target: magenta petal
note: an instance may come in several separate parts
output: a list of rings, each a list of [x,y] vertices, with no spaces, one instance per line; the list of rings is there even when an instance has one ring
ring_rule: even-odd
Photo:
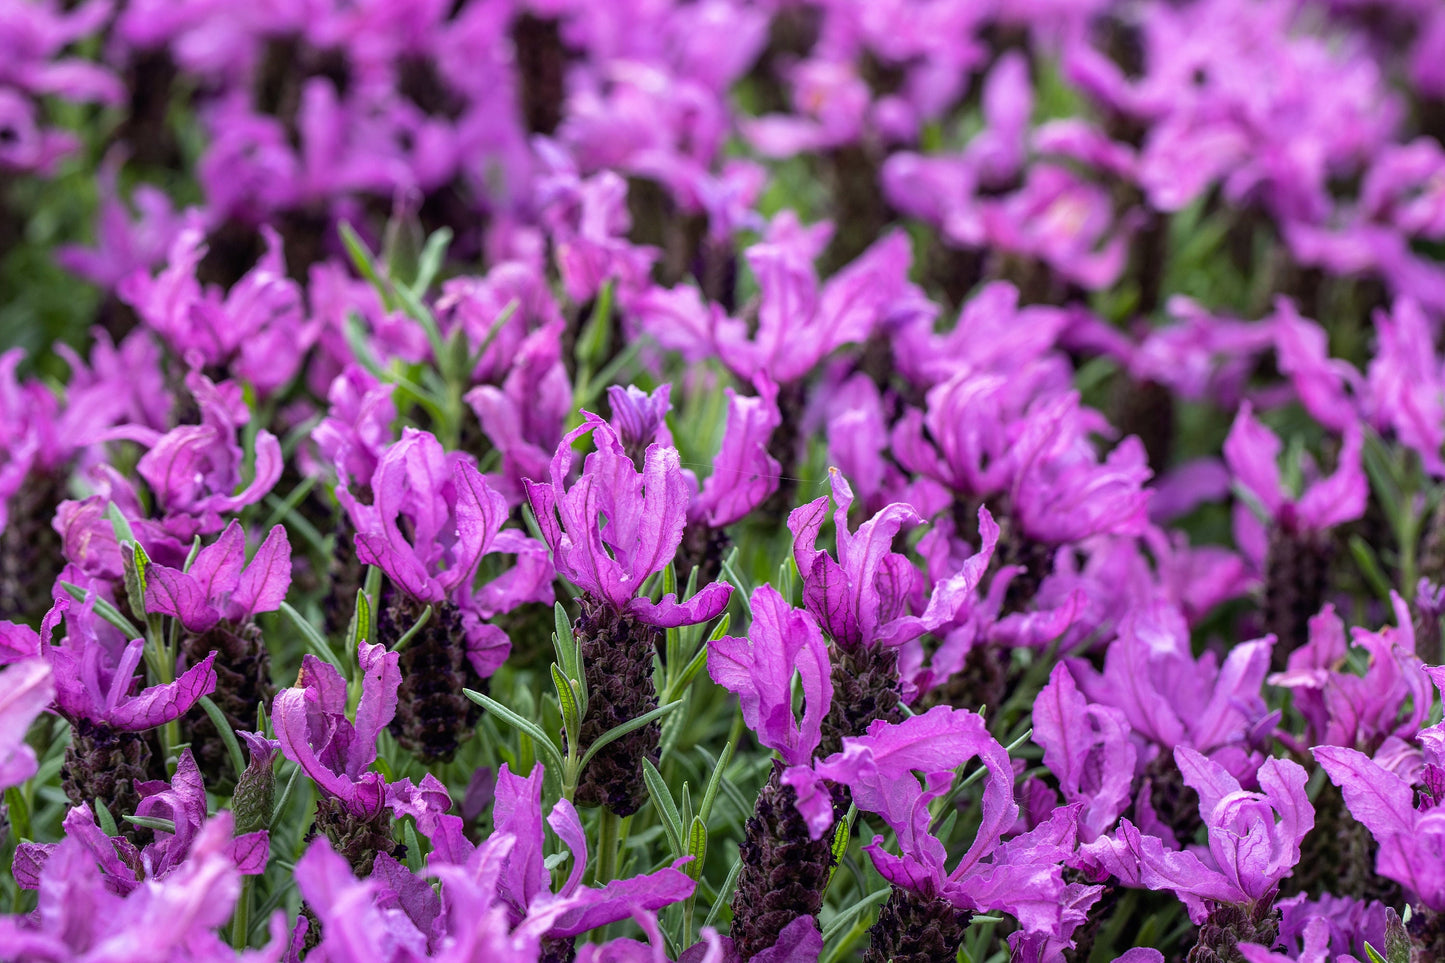
[[[493,815],[495,835],[510,836],[514,841],[510,853],[505,858],[497,889],[519,918],[526,915],[528,907],[547,890],[549,880],[545,869],[542,849],[544,841],[541,795],[544,770],[542,766],[535,766],[530,776],[524,778],[512,774],[505,762],[498,773]]]
[[[1241,407],[1224,445],[1225,461],[1238,483],[1250,492],[1268,512],[1277,517],[1285,501],[1277,461],[1280,451],[1280,443],[1278,437],[1255,419],[1251,405],[1247,401]]]
[[[308,723],[308,702],[321,703],[321,698],[316,689],[292,687],[279,691],[272,706],[273,727],[284,755],[295,763],[323,790],[344,801],[351,801],[355,796],[355,788],[350,780],[322,763],[315,748],[311,745]]]
[[[778,388],[762,375],[759,379],[759,397],[744,397],[727,388],[729,411],[721,445],[713,464],[713,472],[704,483],[692,510],[703,515],[710,527],[719,528],[736,522],[767,499],[778,488],[781,464],[768,453],[768,440],[781,421],[776,402]]]
[[[772,946],[751,958],[753,963],[815,963],[820,957],[823,947],[823,940],[816,919],[809,914],[797,918],[785,926]]]
[[[599,890],[582,889],[574,895],[575,905],[558,917],[549,934],[553,936],[574,936],[598,927],[627,918],[637,909],[652,911],[682,901],[693,893],[696,884],[686,873],[677,868],[688,861],[682,858],[669,867],[650,874],[627,879],[614,880]]]
[[[55,686],[49,666],[42,660],[34,659],[18,663],[0,674],[0,790],[22,783],[36,772],[37,762],[34,752],[25,742],[25,736],[33,720],[52,703],[55,693]]]
[[[627,602],[626,609],[644,623],[663,628],[670,628],[707,622],[718,616],[726,609],[733,586],[723,582],[715,582],[706,586],[684,602],[679,603],[674,594],[668,594],[655,604],[646,598],[637,598]]]
[[[808,764],[821,739],[821,723],[832,702],[831,664],[821,632],[809,613],[792,609],[772,585],[764,584],[754,591],[752,598],[753,623],[748,638],[723,637],[710,644],[708,667],[713,680],[739,697],[744,720],[763,745],[778,750],[785,764],[792,766]],[[804,698],[804,717],[800,724],[794,719],[792,683],[795,672],[800,673]]]
[[[216,541],[200,550],[186,573],[200,588],[205,598],[211,599],[223,598],[234,591],[245,560],[245,537],[239,522],[233,520],[226,527]]]
[[[240,577],[229,607],[228,616],[234,620],[264,612],[274,611],[279,608],[290,586],[292,574],[291,551],[286,531],[282,525],[275,525]]]
[[[158,564],[152,564],[146,571],[145,603],[148,611],[177,618],[192,633],[204,633],[220,621],[220,614],[209,603],[206,593],[200,584],[186,573]]]
[[[214,691],[217,679],[213,664],[217,653],[213,652],[170,684],[152,686],[134,697],[123,701],[107,714],[106,722],[113,728],[124,731],[140,732],[172,721],[189,711],[199,698]]]
[[[503,496],[491,488],[474,466],[459,460],[452,468],[452,479],[456,495],[455,510],[457,543],[451,567],[436,576],[436,581],[447,590],[471,580],[482,555],[486,553],[498,532],[507,519],[508,507]]]
[[[360,642],[357,661],[363,676],[361,698],[356,710],[355,739],[347,758],[347,772],[354,779],[376,759],[376,740],[382,729],[386,728],[396,713],[401,676],[399,665],[400,653],[388,651],[384,645]]]
[[[467,659],[478,675],[484,679],[488,678],[504,664],[511,651],[511,641],[506,632],[496,625],[484,622],[474,613],[464,611],[462,617]]]
[[[559,896],[570,896],[578,890],[584,874],[588,857],[587,839],[576,810],[569,801],[563,799],[558,801],[547,818],[547,823],[572,853],[572,866],[568,878],[558,892]]]
[[[259,875],[265,872],[269,856],[269,833],[265,830],[257,830],[234,838],[226,849],[226,853],[241,873],[245,875]]]

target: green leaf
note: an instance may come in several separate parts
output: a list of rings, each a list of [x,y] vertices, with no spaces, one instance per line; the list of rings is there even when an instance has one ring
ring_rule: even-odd
[[[125,815],[121,818],[132,825],[172,834],[176,833],[176,827],[173,820],[153,817],[142,817],[130,815]]]
[[[429,604],[423,611],[413,625],[391,646],[390,651],[397,652],[403,650],[406,646],[429,622],[433,613],[433,607]]]
[[[359,651],[359,644],[363,641],[374,642],[375,623],[373,619],[370,603],[364,591],[358,590],[350,627],[348,651]]]
[[[577,357],[589,365],[595,365],[601,362],[605,353],[610,333],[614,292],[614,282],[609,279],[600,289],[594,303],[594,308],[578,340],[577,349]]]
[[[419,258],[416,277],[411,286],[412,290],[419,294],[425,293],[436,278],[453,237],[452,230],[443,226],[437,230],[428,238]]]
[[[730,870],[722,885],[718,889],[717,894],[703,923],[704,927],[711,926],[716,920],[722,908],[727,902],[733,891],[742,867],[741,853],[734,861]]]
[[[563,726],[570,744],[575,745],[580,735],[582,718],[574,682],[566,677],[556,663],[549,667],[559,702]]]
[[[1365,948],[1368,957],[1371,963],[1387,963],[1387,960],[1366,941]]]
[[[298,781],[303,772],[300,766],[295,766],[282,792],[276,800],[268,827],[274,831],[283,815]]]
[[[113,817],[109,810],[99,798],[92,800],[92,804],[97,823],[105,835],[114,837],[118,835],[118,829]]]
[[[343,220],[338,224],[338,232],[353,265],[361,276],[370,283],[382,300],[388,310],[394,309],[396,305],[389,286],[378,272],[373,254],[348,222]]]
[[[134,544],[136,540],[132,529],[128,521],[114,502],[109,502],[105,513],[107,518],[111,522],[113,531],[118,543],[129,543]]]
[[[822,932],[823,941],[827,943],[846,927],[851,925],[855,918],[874,905],[883,902],[891,892],[891,887],[885,887],[871,893],[844,909],[832,918]]]
[[[569,678],[581,678],[580,650],[573,633],[572,622],[562,604],[559,600],[554,605],[554,647],[560,664]]]
[[[682,821],[670,791],[667,787],[660,773],[649,759],[644,758],[643,763],[644,780],[668,841],[674,858],[682,855],[684,851]]]
[[[855,806],[850,806],[849,811],[835,824],[834,835],[831,845],[832,865],[829,871],[828,883],[830,883],[847,850],[851,837],[852,822],[857,810]]]
[[[708,647],[700,647],[691,660],[678,676],[667,695],[674,698],[680,695],[696,677],[707,662]]]
[[[133,614],[141,618],[146,611],[145,596],[148,582],[147,573],[150,563],[148,555],[138,543],[131,543],[131,553],[123,556],[124,580],[128,603]]]
[[[224,714],[209,696],[202,696],[197,702],[213,723],[226,747],[238,779],[246,768],[246,763],[231,725]]]
[[[699,809],[699,815],[705,820],[710,818],[711,810],[723,780],[723,774],[730,763],[735,745],[731,741],[726,744],[721,756],[714,765],[713,773],[708,782]]]
[[[580,761],[578,770],[579,774],[595,754],[613,741],[658,719],[674,710],[682,704],[682,700],[678,700],[657,708],[609,730],[592,743]]]
[[[425,861],[425,855],[417,835],[414,823],[410,820],[406,820],[404,833],[406,848],[406,860],[409,868],[413,874],[419,875],[424,871]]]
[[[96,596],[93,612],[104,620],[124,633],[128,639],[140,638],[145,634],[108,601]],[[84,603],[87,595],[87,590],[73,583],[62,581],[60,586],[77,601]]]
[[[12,829],[16,840],[25,840],[32,839],[33,835],[30,822],[30,809],[20,786],[12,786],[5,789],[3,795]]]
[[[561,774],[565,768],[563,756],[551,738],[535,723],[523,717],[490,697],[469,689],[463,689],[464,695],[488,710],[497,718],[530,737],[547,756],[548,765],[552,767],[554,772]]]
[[[684,869],[694,881],[700,878],[707,850],[708,832],[706,824],[700,816],[694,816],[691,825],[688,837],[687,855],[694,858]]]
[[[1362,574],[1374,592],[1384,601],[1389,600],[1392,587],[1390,581],[1384,572],[1373,548],[1358,534],[1353,534],[1348,541],[1348,546]]]
[[[329,643],[320,633],[303,615],[287,602],[281,602],[279,609],[299,630],[308,650],[322,660],[344,669],[343,665]]]
[[[736,560],[738,556],[738,550],[735,546],[721,563],[721,569],[725,578],[735,586],[737,595],[751,619],[752,614],[750,597],[752,588],[736,569]]]

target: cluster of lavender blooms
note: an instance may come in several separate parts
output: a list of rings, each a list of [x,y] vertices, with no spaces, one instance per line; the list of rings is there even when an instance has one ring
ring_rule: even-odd
[[[0,963],[111,961],[678,963],[1155,963],[1404,963],[1445,956],[1445,378],[1445,8],[1430,0],[386,0],[247,5],[208,0],[0,1]]]

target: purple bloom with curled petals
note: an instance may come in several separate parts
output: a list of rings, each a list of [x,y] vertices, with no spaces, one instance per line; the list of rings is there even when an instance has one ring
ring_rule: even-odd
[[[608,387],[607,392],[611,414],[610,421],[625,449],[635,453],[633,462],[638,462],[648,446],[654,442],[670,447],[674,445],[665,419],[670,407],[671,384],[665,383],[650,394],[633,385]]]
[[[1182,745],[1206,753],[1243,742],[1253,726],[1266,717],[1266,708],[1260,692],[1274,641],[1272,636],[1234,646],[1220,666],[1215,653],[1207,652],[1197,660],[1192,655],[1188,627],[1179,611],[1163,602],[1137,606],[1120,625],[1118,637],[1109,645],[1102,674],[1079,659],[1068,663],[1088,700],[1120,709],[1135,732],[1168,751]]]
[[[581,886],[587,861],[587,840],[577,812],[567,800],[558,800],[545,821],[572,853],[572,867],[563,885],[554,892],[543,855],[543,823],[541,796],[544,768],[538,764],[528,778],[514,776],[505,765],[499,770],[494,818],[496,833],[516,840],[503,866],[497,890],[516,924],[556,903],[564,908],[553,920],[547,934],[554,937],[570,937],[629,917],[634,910],[656,910],[688,898],[696,884],[681,868],[686,858],[651,874],[612,881],[600,889]]]
[[[110,891],[125,896],[144,885],[146,880],[162,880],[182,867],[207,825],[207,802],[201,775],[189,750],[182,750],[172,781],[144,781],[137,786],[141,800],[135,815],[169,821],[174,830],[154,829],[153,840],[138,850],[125,836],[107,836],[102,832],[89,805],[72,807],[63,822],[66,838],[80,840],[96,859]],[[264,872],[269,855],[269,833],[264,829],[235,836],[222,850],[243,875],[257,875]],[[23,888],[36,889],[42,884],[45,864],[54,856],[59,844],[22,843],[16,853],[16,879]]]
[[[709,643],[708,670],[714,681],[739,697],[744,722],[763,745],[777,750],[786,765],[807,765],[822,739],[821,726],[833,699],[831,667],[826,644],[815,620],[808,612],[790,608],[776,589],[766,583],[755,590],[751,598],[752,624],[748,638],[722,637]],[[793,678],[799,675],[805,707],[802,720],[795,719],[793,707]]]
[[[825,780],[848,786],[859,809],[877,814],[897,834],[899,855],[889,853],[880,835],[866,849],[881,875],[895,886],[929,899],[941,898],[973,913],[999,909],[1016,917],[1027,931],[1056,932],[1064,920],[1061,899],[1065,889],[1060,861],[1075,848],[1078,806],[1066,808],[1033,832],[1004,843],[1001,839],[1019,815],[1013,792],[1013,770],[1006,752],[988,733],[980,716],[967,711],[940,706],[895,725],[880,720],[872,724],[864,737],[845,737],[843,751],[806,767],[792,767],[783,774],[783,782],[796,788],[799,808],[816,838],[833,824],[832,801]],[[968,850],[950,868],[947,846],[930,831],[933,817],[928,804],[950,791],[958,767],[976,758],[986,767],[981,823]]]
[[[854,493],[837,470],[829,474],[836,506],[833,516],[836,530],[837,560],[817,548],[817,540],[825,520],[828,500],[825,496],[792,511],[787,524],[794,535],[794,558],[803,581],[805,606],[837,645],[850,649],[899,646],[954,619],[970,598],[992,553],[989,547],[969,561],[956,575],[939,582],[925,600],[921,575],[909,559],[892,550],[892,541],[905,525],[914,525],[923,520],[909,504],[891,503],[851,533],[847,520]],[[981,510],[980,526],[997,534],[990,515]]]
[[[235,954],[215,931],[230,918],[241,887],[241,875],[229,853],[232,840],[231,813],[223,811],[207,822],[190,849],[188,857],[162,880],[151,880],[122,896],[110,887],[111,876],[103,872],[91,847],[79,838],[66,837],[49,856],[39,878],[39,912],[29,916],[0,916],[0,946],[9,958],[58,960],[147,959],[232,959]]]
[[[34,752],[25,742],[25,736],[35,718],[50,705],[55,693],[55,686],[49,666],[42,659],[30,658],[19,662],[0,674],[0,791],[23,782],[36,772],[37,762]]]
[[[201,228],[191,225],[177,234],[169,253],[170,264],[154,280],[144,271],[131,275],[118,286],[119,296],[134,308],[142,321],[162,336],[176,354],[198,367],[220,368],[253,384],[263,396],[282,388],[298,371],[302,358],[314,337],[314,325],[305,320],[301,287],[287,276],[282,258],[280,237],[270,228],[261,228],[268,247],[260,262],[223,297],[216,288],[204,288],[196,278],[196,267],[206,252]]]
[[[334,468],[337,477],[345,482],[349,491],[354,487],[365,501],[371,501],[369,486],[381,458],[387,448],[395,439],[392,425],[398,415],[392,397],[394,385],[380,383],[360,365],[348,365],[331,383],[327,395],[329,406],[327,414],[313,431],[311,437],[321,458],[328,469]]]
[[[60,596],[44,619],[39,634],[27,627],[1,623],[9,650],[18,642],[24,655],[43,657],[53,671],[56,711],[73,723],[84,720],[124,732],[142,732],[178,719],[203,696],[215,689],[214,653],[182,672],[173,682],[146,687],[133,694],[146,642],[141,638],[125,642],[118,632],[93,615],[94,597],[89,596],[80,609],[74,609],[68,596]],[[68,632],[63,642],[52,644],[53,632],[64,615]],[[0,663],[11,660],[0,650]]]
[[[1373,754],[1390,736],[1412,740],[1428,717],[1433,700],[1432,687],[1423,662],[1415,655],[1415,641],[1410,608],[1395,592],[1390,595],[1398,626],[1372,631],[1359,627],[1352,628],[1355,646],[1369,654],[1363,676],[1344,669],[1349,653],[1343,624],[1331,604],[1309,621],[1310,643],[1291,653],[1286,671],[1269,676],[1268,683],[1292,690],[1294,706],[1308,722],[1311,743],[1350,747]]]
[[[283,601],[292,579],[291,552],[285,529],[280,524],[274,527],[248,564],[245,557],[245,537],[238,522],[232,521],[217,540],[199,551],[188,569],[184,571],[155,563],[148,567],[145,593],[146,611],[173,616],[190,632],[203,633],[224,619],[236,623],[249,619],[261,612],[275,611]]]
[[[1173,890],[1188,908],[1192,921],[1201,922],[1209,915],[1208,903],[1251,906],[1274,898],[1281,880],[1288,876],[1300,859],[1300,842],[1314,825],[1314,812],[1305,790],[1308,774],[1297,762],[1268,758],[1257,772],[1261,792],[1243,791],[1237,779],[1222,766],[1186,746],[1175,749],[1175,758],[1185,782],[1200,795],[1199,811],[1210,836],[1207,860],[1191,851],[1164,851],[1155,837],[1142,837],[1141,879],[1146,888]]]
[[[408,428],[400,441],[390,446],[381,458],[370,481],[373,503],[362,504],[342,485],[336,492],[356,528],[356,547],[360,561],[381,567],[396,585],[412,597],[425,603],[440,603],[472,579],[482,556],[489,550],[508,514],[504,498],[492,489],[462,453],[447,454],[435,437],[426,432]]]
[[[1136,438],[1127,438],[1101,460],[1089,435],[1109,430],[1107,423],[1095,412],[1083,407],[1074,391],[1055,390],[1048,365],[1034,365],[1009,375],[963,371],[929,391],[927,414],[909,413],[894,431],[894,449],[902,464],[946,486],[958,498],[998,499],[1024,536],[1052,547],[1103,534],[1138,535],[1145,531],[1150,493],[1143,486],[1151,475],[1143,447]]]
[[[675,449],[654,443],[648,446],[640,472],[613,427],[592,413],[584,413],[584,423],[564,437],[552,461],[550,483],[525,482],[527,496],[552,555],[556,571],[617,612],[626,612],[646,624],[667,628],[714,619],[726,606],[732,587],[720,582],[711,583],[683,603],[670,594],[657,603],[638,594],[647,578],[672,562],[682,537],[691,490]],[[590,433],[597,448],[585,459],[581,476],[570,486],[565,482],[573,460],[572,442]]]
[[[1056,665],[1047,684],[1040,692],[1033,707],[1033,740],[1044,749],[1044,763],[1058,779],[1066,803],[1084,803],[1078,819],[1081,841],[1087,844],[1109,829],[1129,805],[1138,750],[1130,741],[1130,729],[1124,713],[1120,709],[1088,702],[1079,690],[1066,665]]]
[[[770,227],[767,240],[746,250],[748,261],[759,280],[761,295],[756,333],[750,335],[743,321],[728,318],[717,323],[714,334],[718,356],[740,378],[752,380],[764,374],[777,385],[790,385],[807,375],[829,352],[845,344],[864,342],[879,324],[899,313],[922,310],[929,302],[908,280],[911,252],[906,235],[899,231],[886,235],[836,275],[820,286],[812,261],[818,255],[820,236],[815,228],[803,229],[789,212],[784,212]]]
[[[1318,746],[1310,750],[1335,785],[1339,787],[1351,815],[1369,830],[1378,845],[1375,872],[1402,885],[1414,900],[1436,913],[1445,909],[1445,810],[1437,806],[1422,810],[1415,807],[1415,794],[1408,780],[1355,749],[1335,746]]]
[[[381,773],[368,770],[377,755],[376,739],[396,713],[400,683],[399,654],[363,641],[358,649],[358,665],[362,674],[362,689],[354,720],[347,719],[347,684],[335,667],[310,654],[304,656],[296,685],[279,691],[271,708],[275,731],[283,754],[302,768],[322,791],[342,802],[353,816],[368,820],[380,813],[386,802],[386,781]]]
[[[185,377],[202,416],[200,425],[180,425],[165,433],[133,424],[111,430],[110,436],[136,441],[150,448],[137,464],[137,471],[153,491],[167,531],[175,538],[187,542],[196,534],[218,531],[225,526],[221,516],[237,511],[260,500],[278,482],[283,467],[280,443],[272,433],[262,428],[256,433],[254,475],[245,488],[237,492],[245,456],[238,439],[241,430],[252,418],[239,384],[231,381],[213,382],[195,370]]]
[[[1363,439],[1357,424],[1347,426],[1335,473],[1307,485],[1298,495],[1287,491],[1282,481],[1278,461],[1281,450],[1280,439],[1255,418],[1252,407],[1247,401],[1241,407],[1223,449],[1226,462],[1236,481],[1261,507],[1271,521],[1282,530],[1292,534],[1325,532],[1341,524],[1359,519],[1364,513],[1368,488],[1362,464]],[[1244,524],[1250,528],[1240,534],[1239,541],[1246,547],[1260,545],[1259,523],[1247,512],[1236,512],[1236,524]]]

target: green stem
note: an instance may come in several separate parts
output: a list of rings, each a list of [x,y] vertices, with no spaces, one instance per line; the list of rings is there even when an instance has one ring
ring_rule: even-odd
[[[619,832],[619,817],[604,807],[599,814],[599,829],[598,858],[595,882],[601,887],[615,878],[618,854]]]
[[[234,949],[240,950],[247,947],[249,939],[249,921],[252,898],[253,878],[245,877],[242,882],[242,887],[234,915],[231,937],[231,944]]]

